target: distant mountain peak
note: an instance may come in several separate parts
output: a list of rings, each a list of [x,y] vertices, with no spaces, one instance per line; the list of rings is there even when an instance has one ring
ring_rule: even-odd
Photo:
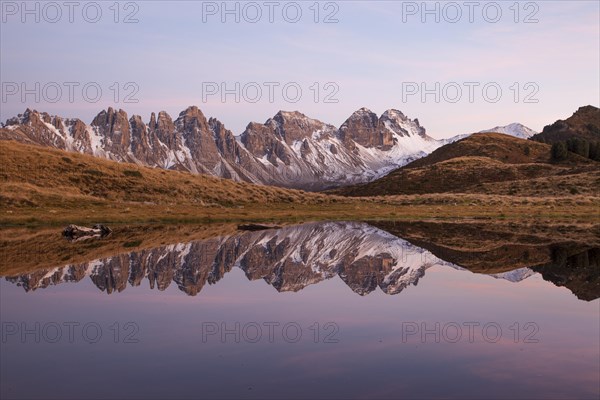
[[[527,139],[538,133],[533,130],[527,127],[520,123],[515,122],[510,124],[502,126],[497,126],[493,128],[480,131],[477,133],[501,133],[513,136],[518,138]]]
[[[408,119],[407,118],[400,110],[394,109],[388,109],[382,114],[381,118],[392,119],[400,119],[404,121]]]
[[[363,114],[365,113],[371,114],[375,113],[368,108],[366,107],[361,107],[361,108],[355,111],[352,115],[357,114]]]
[[[280,110],[275,114],[274,118],[289,119],[293,119],[297,118],[302,119],[309,119],[306,115],[298,111],[288,111]]]
[[[583,106],[579,107],[576,113],[584,113],[591,112],[596,113],[599,111],[598,107],[596,107],[592,105],[585,105],[587,106]]]
[[[564,120],[560,119],[549,125],[545,126],[542,132],[533,136],[531,140],[542,141],[546,143],[564,142],[571,139],[579,139],[586,140],[590,142],[596,142],[600,141],[600,109],[591,105],[587,105],[578,108],[571,116]]]
[[[201,110],[196,106],[194,105],[190,105],[192,106],[189,106],[184,110],[179,113],[179,118],[190,118],[205,119],[205,117]]]

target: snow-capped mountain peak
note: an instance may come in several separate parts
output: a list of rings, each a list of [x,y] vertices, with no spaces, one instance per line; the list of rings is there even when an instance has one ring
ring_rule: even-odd
[[[137,114],[129,118],[124,110],[109,108],[100,112],[88,126],[78,119],[66,119],[27,109],[24,114],[8,120],[5,127],[0,128],[0,139],[9,139],[88,154],[121,162],[130,162],[153,167],[182,170],[241,181],[309,190],[320,190],[352,184],[368,182],[421,157],[456,139],[435,140],[428,135],[417,119],[411,119],[398,109],[388,109],[380,117],[365,106],[354,112],[339,128],[309,117],[298,111],[279,111],[263,124],[251,122],[240,136],[236,136],[215,118],[207,118],[197,106],[189,106],[174,120],[164,111],[151,115],[147,124]],[[530,129],[512,124],[495,131],[530,134]]]
[[[518,138],[527,139],[536,134],[537,132],[519,123],[514,122],[508,125],[502,126],[497,126],[493,128],[480,131],[478,133],[501,133],[513,136]]]

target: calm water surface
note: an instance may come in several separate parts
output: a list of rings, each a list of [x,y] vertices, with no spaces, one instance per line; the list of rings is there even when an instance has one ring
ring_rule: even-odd
[[[464,251],[437,243],[399,237],[367,223],[312,223],[275,230],[235,234],[194,241],[116,252],[86,261],[7,276],[0,284],[2,334],[0,370],[1,398],[403,398],[598,398],[600,394],[600,305],[598,285],[598,248],[580,243],[560,246],[530,246],[523,251],[521,242],[508,247],[499,237],[497,246],[486,246],[487,262],[481,265],[481,249]],[[505,256],[516,248],[524,256],[518,259]]]

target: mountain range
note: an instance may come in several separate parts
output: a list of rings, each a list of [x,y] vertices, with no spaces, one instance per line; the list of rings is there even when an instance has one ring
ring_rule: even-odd
[[[597,196],[600,179],[600,164],[589,156],[593,148],[600,144],[600,110],[592,106],[579,108],[567,121],[559,121],[545,128],[543,133],[534,134],[517,124],[494,128],[489,131],[503,131],[511,134],[489,132],[477,133],[460,137],[422,157],[393,171],[385,176],[366,183],[346,186],[331,192],[347,196],[396,195],[435,193],[473,193],[503,195],[534,196],[567,196],[577,194]],[[569,139],[581,141],[589,152],[565,152],[564,159],[555,159],[553,146],[545,141],[551,142],[557,131],[559,140]]]
[[[378,116],[367,108],[362,108],[353,113],[339,128],[308,117],[302,113],[281,111],[264,123],[250,122],[240,136],[236,136],[215,118],[207,119],[198,107],[192,106],[181,112],[174,121],[167,112],[152,113],[147,123],[138,115],[128,116],[124,110],[107,109],[100,112],[89,125],[78,119],[55,116],[29,109],[0,126],[0,139],[11,140],[93,155],[111,160],[167,169],[186,171],[253,183],[309,190],[318,190],[372,181],[395,169],[427,155],[438,148],[468,136],[459,135],[449,139],[437,140],[428,135],[417,119],[410,119],[398,110],[391,109]],[[531,136],[534,132],[519,123],[489,130],[506,132],[517,137]]]

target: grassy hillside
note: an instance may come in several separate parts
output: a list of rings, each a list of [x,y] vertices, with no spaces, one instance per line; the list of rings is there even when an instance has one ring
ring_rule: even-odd
[[[17,205],[23,203],[31,205],[54,203],[69,203],[75,206],[80,202],[97,201],[101,200],[128,202],[177,203],[196,204],[200,206],[240,204],[249,203],[312,202],[326,201],[327,197],[321,194],[312,194],[296,190],[291,190],[236,182],[205,175],[193,175],[188,173],[143,167],[128,163],[120,163],[86,155],[8,141],[0,141],[0,157],[2,164],[0,179],[3,183],[3,190],[0,199],[7,205]]]
[[[551,162],[551,145],[520,139],[506,135],[494,133],[473,134],[460,141],[441,147],[428,156],[413,162],[397,170],[382,178],[366,184],[352,186],[332,191],[332,193],[353,196],[440,193],[479,193],[486,194],[558,196],[578,193],[592,195],[596,195],[600,176],[600,164],[572,153],[568,155],[567,159],[559,163]],[[556,185],[532,185],[537,180],[545,180],[550,182],[556,181]],[[562,180],[569,181],[559,185]]]
[[[407,219],[432,218],[588,218],[595,215],[600,205],[600,198],[581,193],[549,197],[526,197],[483,195],[478,193],[377,196],[356,198],[254,185],[201,175],[138,166],[106,160],[86,155],[8,141],[0,141],[0,158],[2,162],[0,173],[0,227],[23,225],[27,226],[106,223],[197,223],[237,221],[261,221],[292,222],[312,220]]]
[[[476,133],[456,142],[449,144],[437,149],[426,157],[416,160],[404,168],[418,168],[432,165],[439,162],[461,157],[486,157],[507,164],[549,163],[551,159],[551,147],[542,143],[534,142],[499,133]]]

